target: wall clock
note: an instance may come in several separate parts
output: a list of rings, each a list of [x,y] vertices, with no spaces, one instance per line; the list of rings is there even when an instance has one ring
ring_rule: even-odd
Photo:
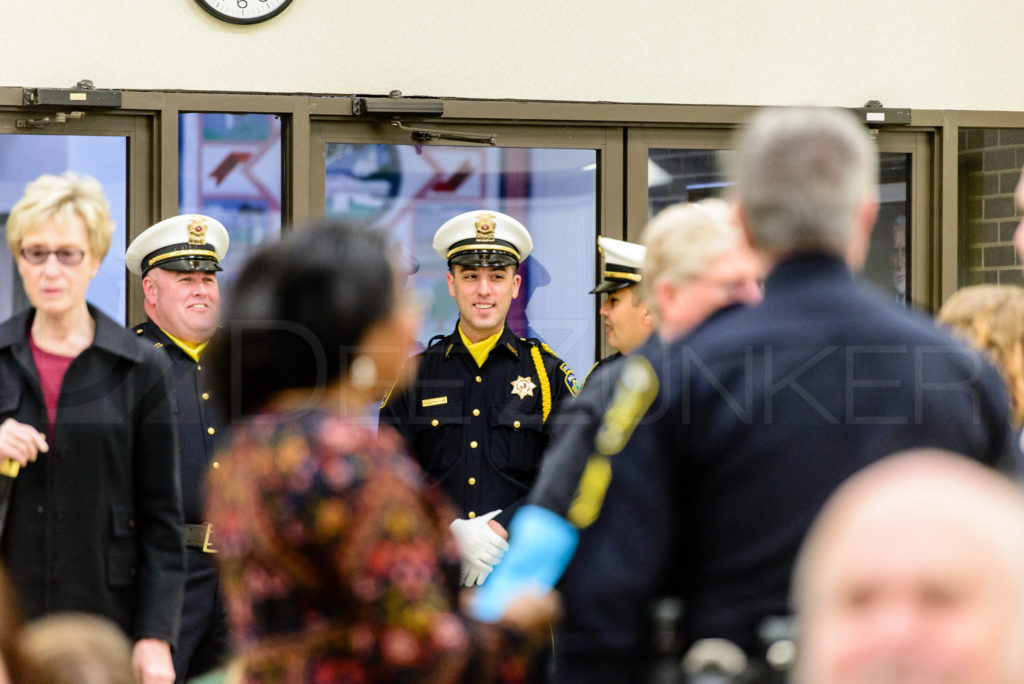
[[[200,6],[217,18],[228,22],[240,24],[252,24],[268,20],[279,14],[291,4],[292,0],[196,0]]]

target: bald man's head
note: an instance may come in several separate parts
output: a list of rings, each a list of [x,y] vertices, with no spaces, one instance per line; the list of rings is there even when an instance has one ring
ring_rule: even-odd
[[[803,684],[831,684],[917,682],[1004,684],[1024,682],[1024,497],[1018,485],[977,463],[946,452],[920,450],[892,456],[856,474],[833,495],[811,529],[797,563],[794,588],[801,642],[797,681]]]

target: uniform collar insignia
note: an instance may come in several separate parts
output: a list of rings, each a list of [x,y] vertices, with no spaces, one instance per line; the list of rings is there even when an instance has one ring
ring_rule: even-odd
[[[522,399],[524,399],[528,396],[533,396],[533,391],[536,387],[530,376],[525,377],[518,376],[516,380],[511,381],[512,388],[511,393],[518,396]]]

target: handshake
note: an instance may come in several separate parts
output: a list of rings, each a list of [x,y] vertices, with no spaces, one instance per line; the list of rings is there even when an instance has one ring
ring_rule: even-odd
[[[455,538],[462,558],[460,581],[462,586],[469,587],[476,585],[481,585],[509,548],[508,542],[488,523],[500,513],[500,509],[469,519],[456,519],[449,526]]]

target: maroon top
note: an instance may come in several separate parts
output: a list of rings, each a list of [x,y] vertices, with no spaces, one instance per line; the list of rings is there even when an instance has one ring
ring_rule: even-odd
[[[45,405],[47,410],[49,425],[48,436],[52,439],[58,400],[62,383],[66,372],[74,357],[62,356],[45,351],[37,346],[30,332],[29,337],[29,343],[39,377]]]

